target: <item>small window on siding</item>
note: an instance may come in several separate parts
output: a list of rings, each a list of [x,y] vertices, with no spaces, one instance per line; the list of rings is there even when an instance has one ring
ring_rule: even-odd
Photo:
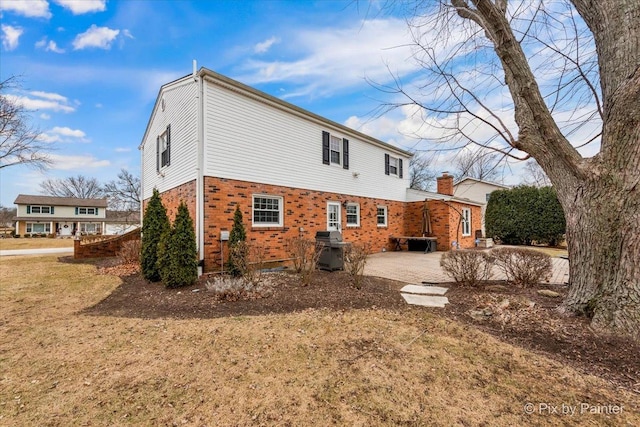
[[[360,226],[360,208],[359,204],[355,203],[348,203],[346,206],[346,219],[347,227],[356,227]]]
[[[283,198],[278,196],[262,195],[254,195],[252,205],[253,209],[252,218],[252,227],[279,227],[283,226]]]
[[[349,143],[348,139],[339,137],[328,132],[324,131],[322,133],[323,161],[323,164],[332,165],[341,165],[345,169],[349,169]]]
[[[166,129],[162,134],[158,136],[157,141],[157,169],[158,171],[162,168],[166,167],[170,165],[171,139],[171,127],[169,124]]]
[[[403,178],[403,163],[402,159],[391,156],[389,154],[385,154],[385,175],[394,175],[400,177],[398,178]]]
[[[470,236],[471,234],[471,210],[468,208],[464,208],[461,210],[462,214],[461,222],[462,228],[462,235],[465,236]]]
[[[377,208],[377,212],[376,216],[377,224],[378,227],[385,227],[388,225],[387,216],[387,207],[385,206],[378,206]]]

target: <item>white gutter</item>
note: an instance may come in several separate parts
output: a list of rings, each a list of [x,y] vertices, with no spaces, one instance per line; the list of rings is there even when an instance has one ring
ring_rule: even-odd
[[[196,205],[196,231],[198,251],[198,259],[199,263],[204,260],[204,226],[203,222],[204,218],[204,112],[204,91],[203,78],[201,74],[196,74],[196,62],[194,59],[193,64],[193,77],[198,83],[197,108],[197,152]],[[199,273],[202,273],[202,269],[199,268]]]

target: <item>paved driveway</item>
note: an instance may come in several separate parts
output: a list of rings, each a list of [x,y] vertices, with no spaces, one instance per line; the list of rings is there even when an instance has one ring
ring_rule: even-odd
[[[63,253],[74,253],[74,247],[66,247],[64,248],[53,248],[31,249],[26,249],[4,250],[0,250],[0,256],[32,255],[52,254]]]
[[[365,266],[364,274],[367,275],[387,278],[413,284],[419,284],[423,282],[435,284],[451,282],[450,278],[444,274],[440,266],[440,258],[444,252],[427,253],[417,252],[384,252],[370,255]],[[568,260],[554,257],[552,261],[552,276],[549,283],[558,284],[565,284],[569,278],[569,265]],[[503,273],[495,270],[494,279],[499,280],[505,279]]]

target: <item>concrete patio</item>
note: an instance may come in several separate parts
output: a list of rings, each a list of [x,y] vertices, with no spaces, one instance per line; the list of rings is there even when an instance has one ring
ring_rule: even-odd
[[[369,256],[364,272],[365,275],[381,277],[413,284],[437,284],[451,282],[451,278],[445,275],[440,266],[440,258],[444,252],[427,253],[417,252],[390,252],[376,253]],[[569,262],[565,259],[554,257],[552,261],[552,276],[548,283],[555,284],[564,284],[568,282],[569,276]],[[502,280],[506,279],[502,272],[495,268],[493,280]]]

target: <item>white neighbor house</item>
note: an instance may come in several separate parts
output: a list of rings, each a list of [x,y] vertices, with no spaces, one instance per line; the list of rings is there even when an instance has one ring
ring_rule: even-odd
[[[506,189],[510,189],[511,187],[502,184],[476,179],[477,178],[465,177],[454,184],[454,194],[456,197],[468,199],[478,203],[482,203],[482,233],[485,237],[485,219],[486,205],[489,201],[490,195],[493,191]]]

